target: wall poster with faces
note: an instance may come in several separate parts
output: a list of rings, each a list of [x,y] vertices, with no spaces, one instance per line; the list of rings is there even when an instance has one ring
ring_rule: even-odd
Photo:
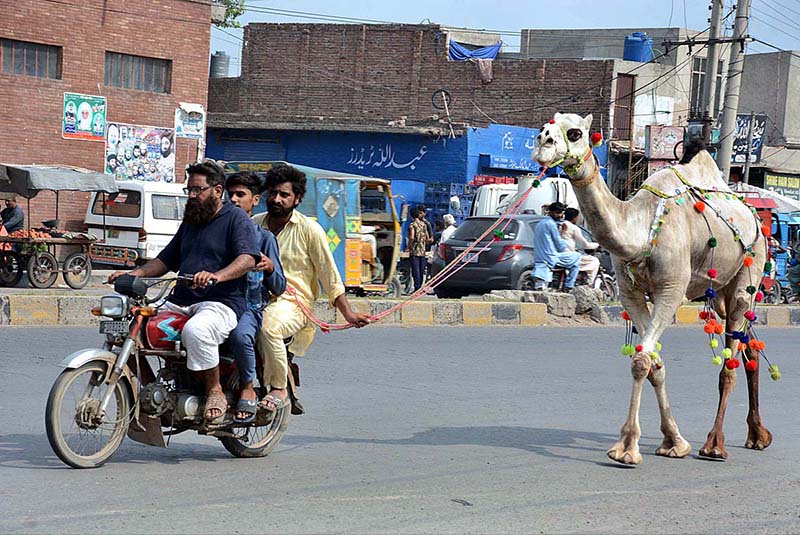
[[[115,176],[117,180],[133,180],[157,182],[175,182],[175,130],[171,128],[140,126],[122,123],[109,122],[105,134],[105,173]]]

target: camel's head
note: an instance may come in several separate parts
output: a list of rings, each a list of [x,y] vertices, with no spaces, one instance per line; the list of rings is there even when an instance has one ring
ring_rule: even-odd
[[[575,114],[566,114],[556,113],[553,120],[543,126],[537,138],[537,145],[532,156],[541,166],[550,167],[557,165],[568,167],[580,166],[582,160],[590,151],[592,144],[589,133],[593,117],[590,113],[585,118]]]

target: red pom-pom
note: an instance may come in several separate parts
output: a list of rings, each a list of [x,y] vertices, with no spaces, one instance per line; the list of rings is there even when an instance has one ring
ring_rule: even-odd
[[[706,311],[701,311],[699,314],[699,318],[703,320],[709,319],[708,318],[708,312]]]
[[[717,324],[714,325],[714,333],[718,335],[720,335],[724,332],[724,328],[722,324],[717,323]]]
[[[730,370],[731,370],[735,369],[739,367],[740,363],[738,359],[735,359],[731,358],[733,359],[728,359],[725,363],[726,368]]]
[[[718,276],[718,272],[716,269],[712,268],[708,270],[708,274],[709,278],[714,279]]]
[[[555,124],[555,120],[553,119],[552,118],[549,122],[549,124]]]
[[[708,324],[704,325],[704,332],[707,334],[713,334],[714,332],[714,325],[710,323],[706,323]]]
[[[592,145],[597,146],[599,146],[602,142],[602,134],[598,132],[593,132],[590,137]]]
[[[694,205],[695,210],[701,213],[704,211],[705,207],[705,203],[704,203],[701,201],[697,201]]]
[[[752,372],[756,370],[758,365],[756,360],[749,360],[745,365],[745,369],[748,371]]]
[[[755,301],[760,303],[761,302],[762,302],[764,298],[764,294],[760,291],[757,291],[755,295]]]
[[[626,310],[623,310],[621,314],[622,319],[626,321],[630,321],[631,320],[630,316]]]
[[[764,236],[766,237],[770,237],[771,235],[771,230],[770,226],[766,225],[762,225],[761,229]]]
[[[636,352],[641,352],[643,351],[643,347],[640,343],[638,346],[637,344],[635,348]]]
[[[744,258],[743,263],[745,267],[751,267],[754,261],[752,257],[748,256]]]

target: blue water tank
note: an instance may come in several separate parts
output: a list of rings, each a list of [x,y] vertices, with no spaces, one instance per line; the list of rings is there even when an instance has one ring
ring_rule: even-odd
[[[625,38],[623,55],[623,59],[629,61],[644,62],[648,62],[652,60],[653,48],[653,39],[643,32],[634,32]]]

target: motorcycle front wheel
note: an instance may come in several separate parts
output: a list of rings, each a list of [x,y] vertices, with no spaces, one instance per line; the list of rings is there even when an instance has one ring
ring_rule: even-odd
[[[104,382],[108,367],[105,361],[91,361],[76,369],[67,369],[60,374],[51,388],[46,407],[45,421],[47,437],[54,452],[66,464],[75,468],[96,468],[108,461],[121,445],[129,427],[131,412],[131,400],[126,386],[119,380],[114,387],[114,392],[105,411],[101,414],[98,408],[108,387]]]

